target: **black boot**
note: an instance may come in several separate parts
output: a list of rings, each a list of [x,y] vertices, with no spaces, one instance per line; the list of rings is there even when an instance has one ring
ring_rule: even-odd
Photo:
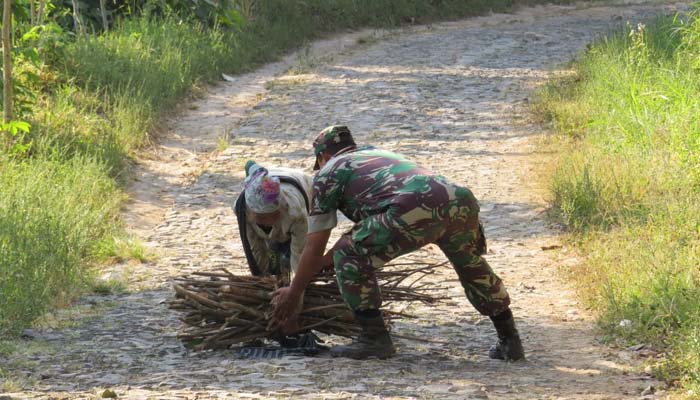
[[[374,316],[364,316],[356,313],[355,316],[362,329],[358,338],[348,345],[342,345],[333,347],[330,352],[332,357],[345,357],[355,359],[365,359],[371,357],[376,357],[380,359],[385,359],[391,357],[395,351],[391,338],[387,330],[381,312]]]
[[[498,342],[489,349],[489,357],[492,359],[498,359],[510,361],[516,361],[524,358],[524,352],[518,332],[515,326],[514,320],[511,311],[509,310],[495,316],[490,317],[497,332]]]

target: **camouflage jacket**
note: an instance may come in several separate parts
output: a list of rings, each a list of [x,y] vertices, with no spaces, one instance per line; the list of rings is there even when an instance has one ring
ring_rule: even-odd
[[[451,184],[443,177],[421,167],[399,154],[368,146],[335,155],[316,175],[313,182],[313,197],[309,221],[309,233],[330,229],[337,225],[336,209],[340,211],[353,222],[357,222],[369,216],[385,212],[390,209],[400,215],[422,205],[435,208],[447,203],[455,194],[455,190],[446,190],[447,185],[461,192],[460,188]]]

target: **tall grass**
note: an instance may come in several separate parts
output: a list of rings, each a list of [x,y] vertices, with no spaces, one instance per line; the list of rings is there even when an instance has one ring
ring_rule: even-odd
[[[612,334],[630,341],[649,343],[667,351],[669,356],[657,371],[668,380],[697,389],[700,383],[700,206],[700,73],[700,15],[697,11],[688,17],[659,19],[648,25],[628,26],[623,32],[595,43],[575,64],[576,76],[551,85],[543,93],[538,107],[559,131],[564,150],[552,176],[553,200],[562,218],[580,239],[588,260],[576,273],[586,297],[601,310],[601,324]],[[619,322],[625,319],[633,321],[631,327],[620,327]]]
[[[114,182],[105,172],[104,168],[92,161],[77,158],[67,163],[57,163],[49,161],[37,161],[30,163],[4,163],[0,169],[0,292],[0,328],[14,330],[29,323],[51,303],[63,303],[85,286],[86,272],[81,268],[83,260],[89,257],[96,238],[103,237],[114,231],[120,197],[115,195]]]

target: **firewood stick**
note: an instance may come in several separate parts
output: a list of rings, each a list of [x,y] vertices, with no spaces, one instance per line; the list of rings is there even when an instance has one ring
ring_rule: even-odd
[[[182,295],[195,301],[200,303],[209,305],[211,307],[215,308],[219,308],[219,304],[204,297],[189,291],[185,289],[179,285],[175,285],[174,289],[177,293]]]
[[[404,334],[398,334],[392,331],[391,336],[393,337],[405,339],[430,343],[441,344],[450,344],[450,342],[435,340],[431,339],[427,339],[415,336]]]
[[[265,318],[265,314],[261,312],[250,307],[245,306],[237,303],[231,302],[221,302],[222,306],[223,306],[235,309],[243,312],[254,317],[263,319]]]
[[[323,310],[335,308],[340,308],[347,309],[347,305],[345,304],[328,304],[330,305],[320,306],[304,309],[300,312],[303,313],[314,313],[312,312]]]

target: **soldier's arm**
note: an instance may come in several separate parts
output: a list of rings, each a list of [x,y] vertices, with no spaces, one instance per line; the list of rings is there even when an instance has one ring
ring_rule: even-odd
[[[275,291],[275,296],[273,300],[274,308],[273,315],[275,320],[282,324],[290,318],[296,317],[295,313],[298,302],[308,284],[320,270],[322,266],[321,261],[326,245],[330,236],[331,229],[319,231],[307,234],[307,240],[299,262],[299,266],[290,286],[281,288]]]
[[[296,220],[290,228],[291,238],[291,258],[290,262],[292,271],[296,274],[297,273],[300,257],[302,253],[306,242],[308,229],[308,225],[306,217]]]
[[[323,266],[321,262],[325,248],[331,233],[331,229],[309,233],[300,259],[297,272],[290,286],[290,291],[295,295],[301,294],[314,276],[320,271]]]
[[[313,184],[313,199],[308,221],[308,233],[306,237],[306,243],[302,252],[297,270],[290,286],[281,288],[275,291],[273,316],[276,321],[283,324],[287,319],[295,317],[295,307],[309,282],[322,268],[323,253],[326,247],[331,231],[337,224],[336,212],[343,189],[344,181],[337,176],[335,168],[322,170],[315,176]]]

